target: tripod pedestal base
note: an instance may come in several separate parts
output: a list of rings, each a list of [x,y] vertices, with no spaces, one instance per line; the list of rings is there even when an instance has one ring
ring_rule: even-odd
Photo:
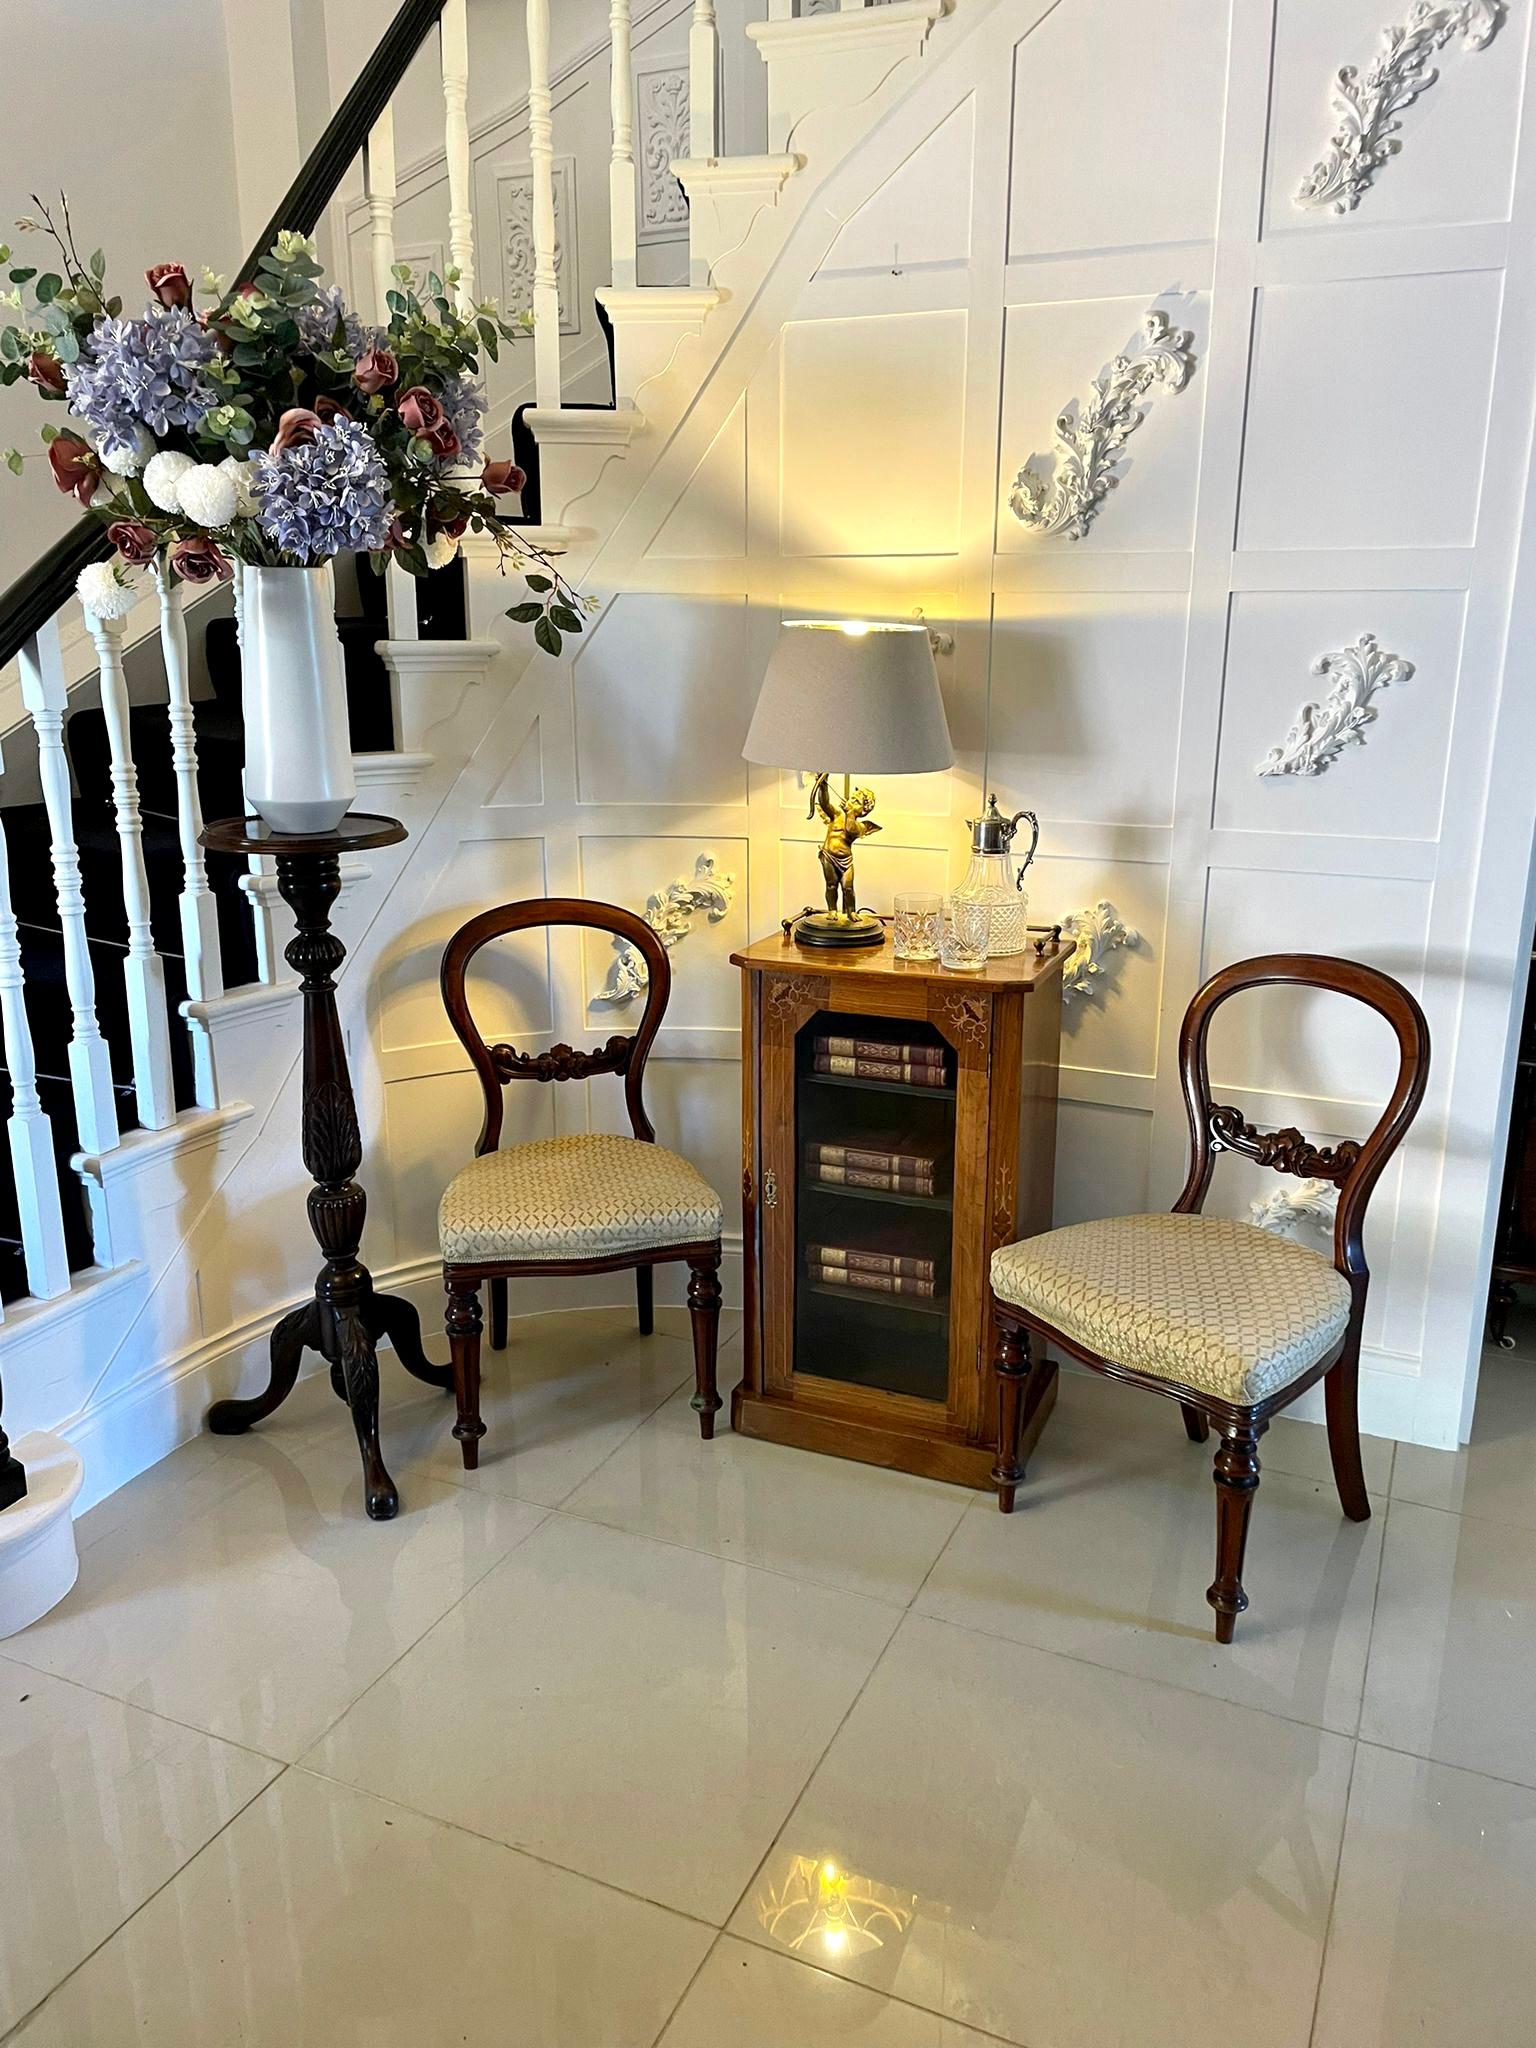
[[[330,909],[340,891],[340,855],[395,843],[407,835],[398,820],[353,813],[330,834],[278,835],[258,821],[226,820],[205,827],[201,842],[216,851],[276,856],[278,891],[294,913],[297,929],[284,957],[300,976],[304,1007],[302,1155],[314,1184],[306,1201],[311,1230],[325,1257],[312,1298],[282,1317],[271,1334],[269,1386],[256,1398],[222,1400],[210,1409],[206,1422],[213,1433],[240,1434],[273,1413],[295,1386],[304,1349],[316,1350],[330,1366],[332,1386],[351,1411],[362,1463],[368,1516],[388,1520],[398,1512],[398,1493],[382,1460],[378,1431],[379,1383],[377,1345],[386,1338],[412,1376],[446,1391],[453,1385],[449,1367],[433,1365],[424,1355],[418,1313],[403,1297],[375,1293],[370,1273],[357,1256],[366,1214],[366,1194],[355,1178],[363,1153],[334,990],[346,949],[330,928]]]

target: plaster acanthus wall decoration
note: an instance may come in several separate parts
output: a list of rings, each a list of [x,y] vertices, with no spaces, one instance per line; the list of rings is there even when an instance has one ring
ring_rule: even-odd
[[[648,896],[644,918],[669,949],[692,930],[694,915],[702,911],[713,924],[725,916],[734,897],[735,877],[718,869],[712,854],[699,854],[692,873],[679,876],[663,889]],[[644,993],[649,982],[644,958],[626,940],[616,937],[613,942],[615,955],[604,983],[589,999],[592,1005],[623,1005]]]
[[[1362,634],[1356,643],[1318,657],[1312,664],[1312,674],[1331,679],[1331,687],[1321,703],[1304,703],[1283,744],[1270,750],[1255,771],[1260,778],[1287,775],[1318,775],[1334,763],[1346,746],[1364,744],[1364,730],[1378,715],[1370,700],[1378,690],[1413,677],[1414,663],[1381,650],[1373,634]]]
[[[1140,934],[1122,921],[1108,900],[1100,899],[1091,906],[1070,914],[1062,920],[1061,931],[1074,943],[1063,969],[1063,997],[1091,993],[1096,979],[1104,974],[1104,955],[1117,948],[1133,949],[1139,944]]]
[[[1011,511],[1030,533],[1043,537],[1063,535],[1082,540],[1105,497],[1119,482],[1113,466],[1124,443],[1146,418],[1141,404],[1159,387],[1173,394],[1183,389],[1193,371],[1192,334],[1172,328],[1164,313],[1152,309],[1145,316],[1138,350],[1115,357],[1096,379],[1091,394],[1057,417],[1055,467],[1049,485],[1027,464],[1018,473],[1008,499]]]
[[[535,264],[533,238],[533,182],[531,167],[501,175],[497,180],[497,200],[502,253],[502,303],[516,313],[532,306]],[[580,333],[580,286],[576,260],[574,159],[563,155],[553,163],[553,189],[556,235],[555,250],[561,334]]]
[[[689,77],[686,68],[677,67],[637,73],[637,108],[639,135],[640,199],[639,239],[645,242],[676,239],[688,226],[688,206],[685,192],[670,168],[672,161],[689,157],[690,102]]]
[[[1250,1221],[1256,1226],[1276,1234],[1292,1234],[1305,1222],[1331,1230],[1334,1223],[1338,1192],[1337,1187],[1320,1179],[1310,1178],[1291,1184],[1283,1184],[1249,1203]]]
[[[1330,209],[1339,214],[1354,210],[1383,166],[1401,150],[1399,116],[1440,77],[1429,60],[1459,36],[1463,49],[1474,52],[1488,46],[1507,14],[1504,0],[1460,0],[1460,5],[1438,6],[1419,0],[1403,23],[1382,30],[1383,47],[1361,76],[1356,66],[1344,66],[1336,75],[1331,102],[1340,119],[1327,151],[1297,189],[1294,203],[1304,209]]]

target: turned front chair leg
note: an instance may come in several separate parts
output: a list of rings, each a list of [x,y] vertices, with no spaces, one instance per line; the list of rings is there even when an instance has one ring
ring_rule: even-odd
[[[486,1432],[479,1410],[480,1366],[480,1341],[483,1324],[478,1279],[454,1277],[448,1283],[447,1326],[451,1354],[457,1412],[453,1435],[460,1442],[464,1469],[473,1471],[478,1465],[479,1440]]]
[[[698,1415],[702,1439],[711,1440],[714,1433],[714,1416],[722,1404],[716,1386],[719,1314],[722,1292],[718,1276],[719,1254],[688,1261],[690,1272],[687,1293],[693,1340],[697,1388],[690,1404]],[[650,1277],[650,1268],[644,1268],[646,1278]]]
[[[1019,1454],[1023,1423],[1023,1389],[1030,1367],[1029,1335],[1021,1328],[999,1319],[995,1367],[998,1385],[999,1409],[997,1455],[991,1477],[998,1490],[998,1509],[1005,1514],[1013,1513],[1017,1485],[1025,1475]]]
[[[1187,1436],[1192,1443],[1201,1444],[1207,1441],[1209,1434],[1209,1422],[1203,1411],[1192,1404],[1181,1404],[1181,1411]]]
[[[1261,1478],[1257,1445],[1266,1425],[1234,1424],[1224,1431],[1214,1462],[1214,1478],[1217,1490],[1217,1574],[1206,1595],[1216,1614],[1216,1640],[1227,1645],[1233,1640],[1236,1617],[1250,1604],[1241,1580],[1251,1508]]]

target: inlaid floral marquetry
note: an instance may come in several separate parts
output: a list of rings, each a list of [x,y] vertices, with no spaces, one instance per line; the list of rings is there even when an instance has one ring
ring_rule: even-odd
[[[936,1003],[935,1012],[955,1041],[979,1045],[985,1045],[991,1026],[991,998],[985,995],[956,991],[942,995]]]

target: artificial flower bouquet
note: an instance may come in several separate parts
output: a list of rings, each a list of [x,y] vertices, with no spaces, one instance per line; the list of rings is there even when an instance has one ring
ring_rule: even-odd
[[[56,484],[105,522],[117,556],[82,572],[81,600],[100,616],[123,616],[136,602],[135,569],[163,560],[187,584],[229,579],[233,561],[260,567],[317,567],[343,551],[366,553],[379,570],[391,559],[416,576],[451,562],[466,531],[488,533],[532,594],[508,611],[552,655],[592,608],[497,506],[526,480],[512,462],[484,460],[479,361],[525,330],[489,302],[461,314],[449,298],[457,272],[414,289],[408,265],[396,265],[385,327],[367,325],[345,305],[340,287],[326,284],[310,237],[282,232],[250,281],[231,289],[205,269],[199,290],[211,303],[199,312],[186,268],[169,262],[145,273],[150,297],[141,316],[125,317],[121,298],[109,295],[102,251],[80,261],[64,200],[58,225],[34,196],[41,218],[19,221],[21,231],[49,234],[60,251],[61,270],[40,272],[0,245],[11,288],[0,299],[15,317],[0,330],[0,385],[30,379],[44,398],[67,409],[76,424],[42,427]],[[4,459],[19,474],[22,457],[12,448]]]

